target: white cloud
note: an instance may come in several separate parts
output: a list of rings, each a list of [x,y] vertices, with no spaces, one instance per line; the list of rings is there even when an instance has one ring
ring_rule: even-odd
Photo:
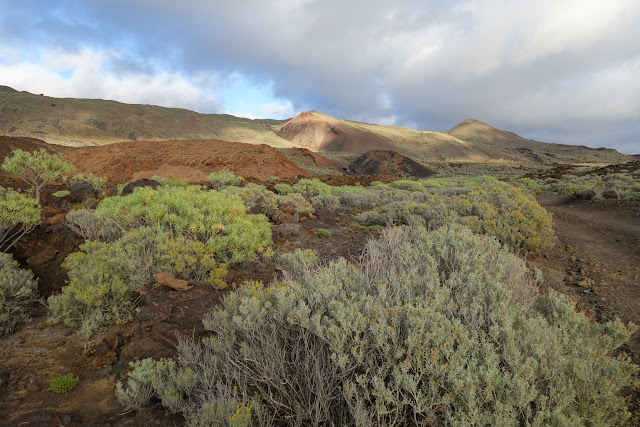
[[[177,73],[162,72],[153,74],[131,73],[117,75],[107,71],[110,62],[118,59],[119,53],[85,49],[75,52],[54,49],[44,51],[37,61],[31,62],[24,61],[0,65],[0,73],[4,85],[35,93],[42,93],[49,96],[62,97],[97,98],[115,100],[127,103],[141,103],[172,107],[178,106],[206,112],[215,112],[219,110],[218,102],[208,83],[215,80],[201,75],[196,77],[195,82]]]

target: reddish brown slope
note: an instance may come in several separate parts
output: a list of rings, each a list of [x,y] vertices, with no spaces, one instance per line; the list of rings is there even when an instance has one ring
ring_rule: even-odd
[[[96,175],[108,177],[112,183],[123,183],[142,178],[150,178],[154,175],[166,176],[171,174],[178,178],[186,179],[192,182],[205,182],[207,174],[214,170],[228,169],[241,176],[265,179],[271,176],[286,178],[296,176],[309,176],[297,166],[276,149],[267,145],[257,145],[216,140],[187,140],[183,141],[151,141],[123,142],[105,146],[80,149],[68,159],[75,164],[78,172],[86,174],[91,172]]]
[[[277,134],[281,137],[297,145],[316,151],[355,152],[365,152],[369,150],[399,150],[395,146],[385,139],[371,132],[361,130],[354,127],[345,122],[317,112],[304,112],[290,120],[283,126]]]

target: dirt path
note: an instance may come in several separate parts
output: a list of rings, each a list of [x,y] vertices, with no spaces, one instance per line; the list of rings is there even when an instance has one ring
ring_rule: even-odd
[[[584,200],[572,201],[565,197],[555,197],[545,196],[538,199],[539,203],[552,213],[557,240],[556,245],[544,256],[534,261],[541,269],[548,284],[573,298],[587,315],[598,321],[605,321],[617,318],[640,325],[640,203],[605,200],[598,203]],[[640,332],[636,332],[624,350],[629,353],[636,364],[640,364]],[[640,425],[640,393],[636,392],[631,401],[630,409],[634,415],[630,425]]]

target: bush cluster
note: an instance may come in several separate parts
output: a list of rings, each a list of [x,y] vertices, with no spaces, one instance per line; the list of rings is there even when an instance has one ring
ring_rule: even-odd
[[[215,309],[202,321],[214,334],[200,343],[181,341],[178,360],[156,362],[153,372],[137,382],[153,385],[146,397],[157,396],[169,411],[182,412],[190,425],[214,424],[233,425],[230,408],[243,415],[244,425],[601,425],[623,423],[629,416],[620,392],[636,369],[626,356],[613,354],[635,329],[619,323],[591,324],[583,314],[575,312],[573,302],[552,291],[540,297],[533,272],[492,237],[474,235],[469,229],[458,226],[428,232],[423,228],[389,229],[367,246],[359,267],[340,260],[323,267],[312,267],[287,281],[267,286],[251,281],[225,299],[223,307]],[[137,403],[136,390],[150,390],[133,381],[129,387],[120,386],[120,395]]]
[[[365,212],[358,217],[360,221],[372,224],[386,225],[391,224],[409,224],[416,221],[422,222],[433,228],[452,223],[460,223],[469,227],[477,233],[493,235],[516,252],[537,252],[545,249],[553,243],[552,217],[545,209],[541,207],[529,193],[490,177],[481,177],[467,182],[465,188],[454,188],[445,192],[435,193],[418,193],[418,198],[392,202],[372,211]]]
[[[271,251],[271,232],[267,219],[261,215],[249,215],[240,198],[213,191],[205,191],[199,187],[162,186],[156,189],[138,188],[130,195],[103,199],[95,211],[81,210],[69,214],[67,219],[72,228],[89,240],[81,246],[81,252],[69,254],[63,265],[69,270],[69,281],[60,294],[51,296],[48,301],[52,322],[63,321],[78,328],[80,336],[87,338],[103,326],[128,320],[139,298],[139,291],[153,284],[153,273],[170,272],[176,277],[194,284],[205,284],[220,288],[226,286],[222,279],[227,272],[225,264],[241,262]]]
[[[20,269],[18,263],[8,254],[0,252],[0,337],[12,333],[15,327],[30,320],[29,312],[37,298],[37,281],[29,270]]]

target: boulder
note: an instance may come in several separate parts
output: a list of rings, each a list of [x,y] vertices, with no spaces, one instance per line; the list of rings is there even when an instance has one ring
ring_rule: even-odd
[[[123,189],[121,195],[127,195],[133,193],[134,188],[143,187],[150,187],[154,189],[162,185],[157,181],[149,179],[139,179],[141,180],[134,181],[127,184]]]
[[[619,191],[618,191],[616,187],[611,187],[602,192],[602,196],[607,199],[619,199],[620,197]]]
[[[188,281],[175,278],[173,274],[169,272],[163,272],[161,273],[157,273],[153,275],[153,278],[158,284],[163,285],[178,291],[183,291],[188,289]]]
[[[69,187],[69,198],[72,203],[81,203],[88,199],[96,198],[96,192],[92,185],[87,182],[80,182]]]

